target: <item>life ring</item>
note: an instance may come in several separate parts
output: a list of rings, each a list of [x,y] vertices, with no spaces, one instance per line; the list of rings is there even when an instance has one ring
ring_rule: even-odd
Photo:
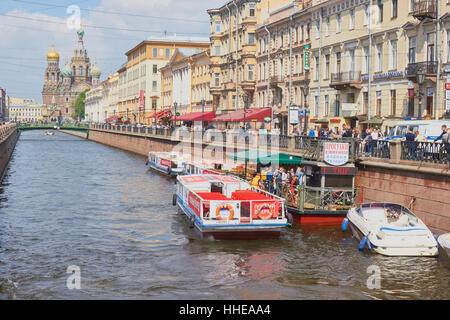
[[[216,216],[218,220],[232,220],[234,215],[234,211],[232,206],[229,204],[225,204],[218,206],[216,209]],[[228,211],[228,216],[224,216],[223,214],[220,214],[224,211]]]
[[[264,204],[259,207],[255,209],[256,216],[263,220],[267,220],[272,218],[272,211],[269,205]]]

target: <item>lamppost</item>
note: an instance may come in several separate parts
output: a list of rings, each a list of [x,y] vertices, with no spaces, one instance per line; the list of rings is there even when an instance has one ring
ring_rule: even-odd
[[[301,87],[304,97],[304,126],[303,131],[306,132],[307,132],[307,98],[309,91],[309,85],[308,85]]]
[[[418,118],[421,119],[422,117],[422,86],[424,82],[425,78],[425,74],[423,72],[419,72],[416,74],[416,78],[419,85],[419,92],[418,96],[419,100],[419,111]]]
[[[202,108],[202,132],[204,132],[204,114],[205,100],[203,99],[201,100]]]
[[[177,112],[176,110],[177,106],[177,102],[174,102],[174,127],[176,127],[176,122]]]

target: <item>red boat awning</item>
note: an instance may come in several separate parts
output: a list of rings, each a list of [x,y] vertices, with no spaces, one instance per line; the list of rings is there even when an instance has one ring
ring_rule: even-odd
[[[245,119],[247,121],[252,121],[263,122],[265,117],[271,117],[271,112],[272,114],[271,108],[257,108],[251,109],[246,110]],[[240,122],[244,121],[244,110],[240,109],[231,113],[218,116],[214,118],[214,121],[229,122]]]
[[[183,121],[202,121],[202,119],[205,121],[212,121],[215,117],[215,111],[204,112],[194,112],[181,115],[176,117],[176,120]],[[175,120],[175,117],[173,117],[169,120]]]

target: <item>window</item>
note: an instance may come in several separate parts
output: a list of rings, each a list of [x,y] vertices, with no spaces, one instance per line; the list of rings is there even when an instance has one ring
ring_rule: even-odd
[[[248,43],[250,44],[254,44],[255,36],[255,34],[249,33],[248,36]]]
[[[255,17],[255,6],[254,4],[250,4],[249,7],[249,16],[251,17]]]
[[[336,54],[336,73],[340,73],[341,71],[341,54],[342,53],[338,52]]]
[[[319,112],[319,96],[315,96],[315,105],[314,116],[318,116]]]
[[[363,74],[367,74],[369,70],[369,48],[370,47],[366,46],[364,47],[363,48],[363,61],[362,72]]]
[[[329,112],[329,96],[327,95],[325,95],[324,100],[324,115],[327,116],[328,116]]]
[[[254,65],[248,65],[248,79],[249,81],[253,81],[254,79]]]
[[[396,90],[392,90],[390,91],[391,97],[391,103],[390,114],[393,116],[397,115],[396,114]]]
[[[435,61],[434,52],[435,34],[436,33],[429,33],[426,35],[427,41],[427,60],[428,62],[432,62]]]
[[[214,76],[214,83],[215,87],[219,87],[220,85],[220,73],[215,73]]]
[[[349,12],[349,28],[350,30],[354,29],[355,25],[355,14],[354,9],[351,9]]]
[[[326,36],[329,36],[330,24],[330,19],[328,16],[326,19]]]
[[[83,68],[81,65],[79,68],[79,75],[82,76],[83,74]]]
[[[378,21],[379,23],[383,22],[383,0],[378,0],[378,6],[377,4],[378,10]]]
[[[381,96],[381,91],[376,91],[377,102],[376,105],[376,114],[377,116],[381,116],[381,100],[382,94]]]
[[[368,10],[371,10],[369,6],[370,5],[366,5],[364,8],[364,25],[368,25],[369,23],[370,15],[370,11]]]
[[[408,55],[409,63],[414,63],[416,62],[417,42],[417,37],[410,37],[409,40],[409,48]]]
[[[153,48],[153,57],[158,57],[158,49],[157,48]]]
[[[153,74],[156,74],[157,72],[157,65],[155,64],[153,64]]]
[[[315,80],[319,80],[319,59],[317,56],[315,59],[316,65]]]
[[[450,62],[450,29],[448,29],[447,32],[447,62]]]
[[[341,32],[341,15],[339,12],[336,16],[336,31],[337,33]]]
[[[320,21],[318,21],[320,20],[316,21],[316,39],[318,39],[321,31],[320,30]]]
[[[330,55],[328,54],[326,55],[325,56],[325,72],[324,77],[325,79],[329,79],[330,75]]]
[[[335,106],[334,115],[335,117],[339,117],[340,101],[340,94],[336,94],[335,99]]]
[[[392,18],[397,18],[398,14],[398,0],[392,0]]]
[[[382,44],[380,43],[378,44],[376,44],[376,72],[381,72],[382,70],[382,61],[383,57],[382,52]]]
[[[396,70],[397,68],[397,59],[398,61],[397,55],[398,57],[397,48],[397,40],[391,40],[390,43],[390,64],[389,69],[392,70]]]
[[[166,58],[170,58],[170,50],[171,49],[167,48],[165,50],[165,56]]]
[[[157,107],[157,100],[156,99],[152,99],[152,109],[154,109],[154,111]]]
[[[355,49],[350,49],[349,52],[349,61],[348,65],[349,69],[348,71],[353,75],[354,75],[356,71],[356,67],[355,62],[356,62],[355,55]]]
[[[363,92],[363,114],[368,114],[368,92]]]
[[[153,81],[152,84],[152,91],[157,91],[157,81]]]
[[[216,33],[220,33],[221,29],[220,22],[217,21],[215,24],[215,31]]]
[[[215,56],[220,56],[221,51],[220,48],[221,50],[220,46],[215,46]]]
[[[408,116],[414,116],[415,111],[414,108],[415,108],[414,103],[414,89],[408,89]]]

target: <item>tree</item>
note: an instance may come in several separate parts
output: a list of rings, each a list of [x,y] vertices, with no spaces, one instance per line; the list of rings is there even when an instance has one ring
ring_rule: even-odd
[[[78,116],[81,121],[84,118],[85,114],[85,103],[86,93],[91,89],[86,89],[79,94],[76,100],[72,105],[73,110],[74,108],[74,114],[73,112],[72,117],[74,120],[78,120]]]

